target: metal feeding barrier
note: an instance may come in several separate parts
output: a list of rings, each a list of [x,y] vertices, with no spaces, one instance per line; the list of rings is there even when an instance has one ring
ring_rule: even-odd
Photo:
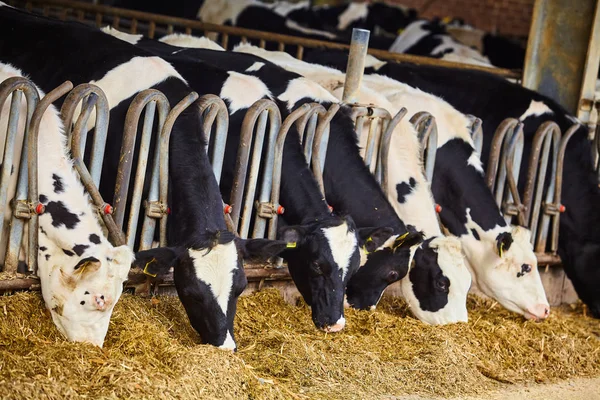
[[[561,204],[562,178],[565,152],[568,142],[579,126],[574,124],[563,136],[557,123],[549,121],[542,124],[537,130],[534,136],[527,165],[522,165],[522,159],[524,142],[523,131],[523,124],[516,119],[508,118],[499,125],[492,140],[486,176],[486,181],[504,215],[509,224],[516,217],[518,224],[529,228],[532,234],[531,241],[540,264],[560,264],[560,258],[557,254],[560,213],[566,209]],[[523,167],[526,172],[524,189],[521,194],[518,186],[520,171]],[[476,138],[480,128],[471,130]],[[549,234],[552,239],[548,245]]]

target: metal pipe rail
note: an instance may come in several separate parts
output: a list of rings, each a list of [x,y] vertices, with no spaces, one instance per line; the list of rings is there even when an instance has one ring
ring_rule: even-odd
[[[214,174],[218,182],[220,182],[221,175],[224,159],[229,122],[229,116],[227,107],[223,100],[216,95],[208,94],[199,98],[198,103],[201,115],[203,116],[203,130],[206,136],[207,150]]]
[[[221,34],[221,45],[226,49],[230,49],[229,42],[230,36],[239,37],[244,41],[251,39],[255,40],[261,48],[265,48],[267,42],[278,44],[278,51],[285,51],[285,45],[297,46],[295,57],[302,60],[305,48],[325,48],[343,50],[348,50],[350,46],[345,44],[297,37],[236,27],[205,23],[198,21],[100,5],[86,3],[70,0],[9,0],[8,3],[14,6],[23,7],[30,11],[47,16],[53,16],[62,20],[75,20],[92,24],[98,27],[110,25],[117,29],[128,29],[131,34],[144,33],[150,38],[156,37],[158,33],[170,34],[176,32],[183,32],[187,34],[204,34],[217,33]],[[443,67],[483,71],[508,78],[521,79],[522,72],[504,69],[448,61],[406,54],[393,53],[383,50],[369,49],[368,53],[384,61],[407,62],[419,65],[433,65]]]
[[[74,166],[84,187],[90,196],[109,233],[109,238],[114,245],[120,245],[125,244],[125,239],[121,230],[116,224],[112,215],[112,207],[104,201],[98,189],[100,181],[108,130],[109,112],[109,106],[106,96],[98,86],[90,84],[81,84],[71,91],[67,96],[61,108],[61,118],[67,131],[67,144],[71,150]],[[94,127],[94,138],[91,155],[90,172],[84,162],[84,157],[87,138],[91,127]],[[93,125],[90,121],[93,112],[95,112],[95,119]],[[78,110],[79,114],[73,126],[73,120]]]
[[[29,230],[35,232],[35,222],[30,218],[31,214],[27,195],[28,189],[28,171],[27,152],[29,139],[31,135],[30,122],[39,101],[39,94],[36,88],[28,79],[20,77],[12,77],[0,83],[0,110],[2,110],[7,99],[11,95],[11,101],[7,123],[6,138],[2,144],[3,153],[0,153],[0,204],[8,207],[8,197],[12,194],[11,209],[11,216],[8,227],[4,227],[4,211],[0,217],[0,263],[0,271],[11,272],[17,272],[19,254],[21,247],[24,225],[24,219],[29,219]],[[18,162],[17,182],[14,194],[10,192],[12,168],[15,161]],[[20,118],[25,118],[24,131],[21,143],[19,143],[19,122]],[[28,252],[28,263],[31,269],[35,269],[36,257],[31,258],[31,252]],[[26,115],[21,117],[21,105],[24,94],[27,108]],[[38,181],[32,181],[30,186],[36,185]],[[21,151],[16,151],[18,144]]]
[[[271,198],[271,189],[274,184],[274,170],[275,150],[277,138],[281,125],[281,114],[276,104],[270,100],[263,99],[254,103],[247,111],[242,126],[230,202],[233,209],[231,215],[234,228],[242,238],[248,238],[252,216],[252,209],[257,188],[259,173],[262,163],[263,177],[259,192],[256,217],[252,234],[252,238],[264,237],[266,226],[266,219],[275,219],[280,206]],[[267,136],[266,158],[261,161],[265,136]],[[276,232],[269,231],[268,238],[275,239]],[[249,172],[248,168],[252,148],[252,159]],[[270,129],[267,135],[267,121]]]
[[[438,134],[437,125],[433,116],[427,112],[422,111],[414,114],[410,121],[417,131],[421,149],[420,158],[422,162],[426,179],[430,182],[432,182],[437,151]]]

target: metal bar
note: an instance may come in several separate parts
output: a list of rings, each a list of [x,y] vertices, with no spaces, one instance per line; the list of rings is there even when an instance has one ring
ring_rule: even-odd
[[[312,171],[323,194],[325,193],[323,178],[323,173],[325,164],[330,132],[330,123],[333,118],[341,106],[334,102],[327,111],[319,120],[317,127],[313,144],[312,157],[311,163]]]
[[[296,123],[296,127],[299,135],[300,142],[303,146],[303,150],[306,161],[310,165],[312,154],[314,139],[318,122],[320,117],[326,114],[327,110],[321,105],[317,103],[310,103],[310,110],[298,119]]]
[[[589,41],[595,16],[595,11],[597,0],[579,0],[576,7],[571,0],[536,0],[534,7],[526,55],[523,82],[523,86],[541,93],[556,101],[573,114],[577,113],[582,81],[582,72],[585,67]],[[594,69],[597,77],[598,67],[597,62]]]
[[[380,171],[381,179],[381,186],[387,197],[388,192],[389,176],[388,178],[389,170],[389,162],[388,164],[389,156],[391,139],[395,129],[407,112],[406,108],[402,107],[396,114],[388,124],[384,133],[381,139],[380,149],[380,163],[381,173]]]
[[[211,134],[213,125],[216,120],[216,125],[214,126],[215,134],[213,146],[210,150],[211,158],[211,163],[213,167],[213,171],[218,183],[220,181],[224,159],[228,130],[229,118],[227,107],[221,98],[215,95],[208,94],[201,97],[198,101],[201,114],[204,115],[204,123],[203,127],[206,137],[207,144],[211,144]]]
[[[6,80],[0,84],[0,110],[2,109],[9,95],[13,94],[6,138],[4,149],[2,176],[0,180],[0,205],[8,206],[7,190],[10,183],[10,178],[13,161],[18,156],[20,161],[17,179],[18,179],[13,204],[19,201],[27,201],[27,184],[28,180],[27,163],[27,147],[30,129],[30,122],[39,101],[39,95],[34,85],[24,77],[14,77]],[[24,221],[19,218],[12,217],[12,222],[9,229],[6,250],[4,261],[4,271],[11,272],[17,272],[19,253],[22,241]],[[21,104],[22,94],[25,94],[27,108],[22,145],[20,154],[14,154],[14,143],[17,134],[19,116],[12,108]],[[3,214],[0,218],[0,234],[4,234],[4,217]],[[11,126],[16,123],[16,128]]]
[[[482,119],[472,116],[472,124],[470,128],[470,134],[473,140],[476,151],[480,156],[482,153],[483,144],[483,140]]]
[[[160,134],[159,153],[161,153],[159,171],[160,191],[160,202],[166,206],[168,199],[169,158],[169,143],[172,130],[178,116],[186,109],[197,100],[199,96],[196,92],[191,92],[172,108],[166,118]],[[163,247],[167,245],[167,212],[163,212],[160,223],[160,246]]]
[[[265,32],[242,28],[205,23],[199,21],[148,13],[139,11],[92,4],[70,0],[32,0],[36,4],[50,4],[56,7],[66,7],[76,10],[83,10],[94,13],[99,11],[112,16],[119,15],[122,20],[126,18],[164,24],[171,24],[182,27],[191,27],[195,29],[222,33],[222,47],[227,48],[229,36],[243,36],[258,40],[262,39],[274,42],[280,41],[288,45],[299,45],[310,48],[322,48],[346,50],[351,46],[344,44],[278,34],[270,32]],[[521,71],[517,71],[442,60],[405,54],[392,53],[387,51],[369,48],[368,53],[384,61],[408,62],[419,65],[435,65],[450,68],[483,71],[508,78],[521,79]]]
[[[587,56],[586,58],[582,81],[581,90],[579,97],[579,108],[577,112],[577,116],[579,120],[586,124],[590,122],[590,116],[594,101],[596,84],[600,65],[600,3],[597,2],[593,20],[592,27],[588,42]]]
[[[33,211],[34,207],[33,205],[39,202],[38,189],[38,141],[40,124],[44,113],[51,104],[66,93],[73,87],[71,82],[67,81],[44,96],[39,102],[31,118],[29,135],[27,139],[27,157],[26,164],[28,164],[27,173],[28,181],[28,198],[31,209]],[[37,274],[38,235],[38,216],[35,212],[31,212],[30,215],[28,230],[28,252],[27,263],[30,269]]]
[[[370,35],[370,31],[368,30],[353,28],[351,42],[346,70],[343,94],[342,99],[343,103],[356,103],[362,80]]]
[[[434,169],[437,150],[437,125],[433,116],[426,112],[417,112],[410,120],[417,131],[421,147],[421,152],[420,156],[423,163],[424,172],[427,179],[430,183],[432,181]]]

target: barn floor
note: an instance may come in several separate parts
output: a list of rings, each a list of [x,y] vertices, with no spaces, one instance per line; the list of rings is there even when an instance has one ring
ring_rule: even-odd
[[[121,398],[318,399],[364,398],[417,400],[438,398],[467,399],[557,399],[598,398],[600,382],[600,322],[587,317],[582,306],[553,309],[551,317],[543,323],[528,322],[503,310],[493,302],[469,298],[470,323],[439,327],[427,326],[409,316],[405,304],[398,299],[385,299],[376,312],[348,311],[347,328],[342,334],[326,334],[314,330],[307,306],[291,306],[274,290],[265,290],[240,299],[236,327],[239,350],[235,355],[201,345],[176,297],[148,299],[125,295],[116,307],[104,348],[66,342],[58,334],[43,306],[39,293],[23,293],[0,297],[0,398]]]

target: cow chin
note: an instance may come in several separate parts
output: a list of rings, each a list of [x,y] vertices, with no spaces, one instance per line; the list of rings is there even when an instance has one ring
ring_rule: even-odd
[[[99,347],[102,348],[108,330],[112,309],[108,312],[103,312],[101,316],[84,322],[77,320],[73,320],[60,315],[52,309],[51,311],[52,319],[58,329],[69,341],[90,343]],[[90,315],[90,317],[94,317],[94,315]]]

